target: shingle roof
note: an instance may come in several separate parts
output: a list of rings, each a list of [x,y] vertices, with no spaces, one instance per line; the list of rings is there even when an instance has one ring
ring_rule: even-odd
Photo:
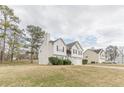
[[[83,50],[83,49],[78,41],[75,41],[68,44],[65,44],[64,40],[62,38],[58,38],[60,39],[56,39],[55,41],[50,40],[49,42],[52,43],[56,42],[58,40],[62,40],[65,45],[69,48],[73,48],[71,47],[76,44],[77,43],[78,43],[82,50]]]
[[[82,50],[83,50],[83,49],[78,41],[76,41],[71,43],[70,43],[66,45],[68,48],[72,48],[72,46],[74,46],[77,42]]]
[[[99,52],[102,51],[102,49],[89,49],[92,51],[96,52],[97,54],[101,53]]]
[[[48,42],[53,43],[59,40],[63,40],[61,41],[66,45],[63,39],[61,38],[59,38],[53,41],[51,40]]]
[[[76,44],[77,41],[67,44],[67,47],[71,48],[74,44]]]

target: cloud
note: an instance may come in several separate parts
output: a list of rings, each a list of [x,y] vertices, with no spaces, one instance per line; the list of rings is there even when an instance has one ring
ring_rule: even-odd
[[[124,39],[124,6],[85,6],[87,5],[80,6],[76,5],[66,6],[34,6],[29,5],[25,6],[9,6],[15,10],[15,14],[20,17],[21,21],[21,24],[20,24],[22,28],[26,28],[26,25],[32,24],[41,26],[42,28],[51,34],[52,38],[57,39],[55,38],[62,37],[66,42],[70,42],[75,40],[79,40],[81,43],[83,47],[105,47],[111,44],[121,46],[119,45],[124,45],[123,41]]]

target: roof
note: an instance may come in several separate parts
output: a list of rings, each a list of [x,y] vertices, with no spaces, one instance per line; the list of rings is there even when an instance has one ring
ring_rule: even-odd
[[[61,38],[59,38],[53,41],[51,40],[48,42],[53,43],[54,43],[59,40],[63,40],[61,41],[66,45],[63,39]]]
[[[51,40],[48,42],[53,43],[55,42]]]
[[[91,50],[97,53],[98,54],[103,50],[101,49],[94,49],[96,50]]]
[[[67,44],[67,47],[71,47],[70,48],[77,43],[75,42],[77,41]]]
[[[104,50],[102,49],[87,49],[90,50],[98,54],[102,51]]]
[[[59,38],[53,41],[51,39],[49,42],[53,44],[54,43],[59,40],[63,40],[62,41],[67,47],[72,48],[77,42],[82,50],[83,50],[83,49],[79,42],[77,41],[72,42],[68,44],[65,44],[64,40],[61,38]]]
[[[78,43],[82,50],[83,50],[83,49],[78,41],[74,41],[76,42],[72,42],[66,45],[67,47],[71,48],[77,43]]]

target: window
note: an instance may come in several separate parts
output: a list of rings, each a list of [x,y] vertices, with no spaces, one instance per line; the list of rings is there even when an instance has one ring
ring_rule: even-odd
[[[80,55],[80,51],[78,51],[78,55]]]
[[[64,47],[59,47],[57,44],[56,49],[56,51],[63,52],[65,51]]]
[[[80,51],[81,56],[82,55],[82,51]]]
[[[58,52],[58,44],[56,47],[56,48]]]
[[[64,51],[64,46],[63,48],[63,53]]]
[[[82,55],[82,51],[78,51],[78,55]]]
[[[82,55],[82,51],[80,51],[80,55]]]
[[[73,49],[73,54],[77,54],[77,50],[75,49]]]
[[[76,55],[77,54],[77,50],[75,50]]]

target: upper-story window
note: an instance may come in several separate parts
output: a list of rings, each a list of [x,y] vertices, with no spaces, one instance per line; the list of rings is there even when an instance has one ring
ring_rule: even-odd
[[[56,51],[63,52],[65,51],[65,48],[63,47],[59,47],[57,44],[56,49]]]
[[[80,55],[82,55],[82,51],[80,51]]]
[[[106,56],[103,54],[101,54],[100,57],[102,57],[102,58]]]
[[[75,49],[73,49],[73,54],[77,54],[77,50]]]
[[[80,51],[78,51],[78,55],[80,55]]]
[[[57,44],[56,49],[58,52],[58,46]]]
[[[75,53],[73,48],[73,55]]]
[[[82,51],[78,51],[78,55],[82,55]]]
[[[63,48],[63,53],[64,51],[64,46]]]

